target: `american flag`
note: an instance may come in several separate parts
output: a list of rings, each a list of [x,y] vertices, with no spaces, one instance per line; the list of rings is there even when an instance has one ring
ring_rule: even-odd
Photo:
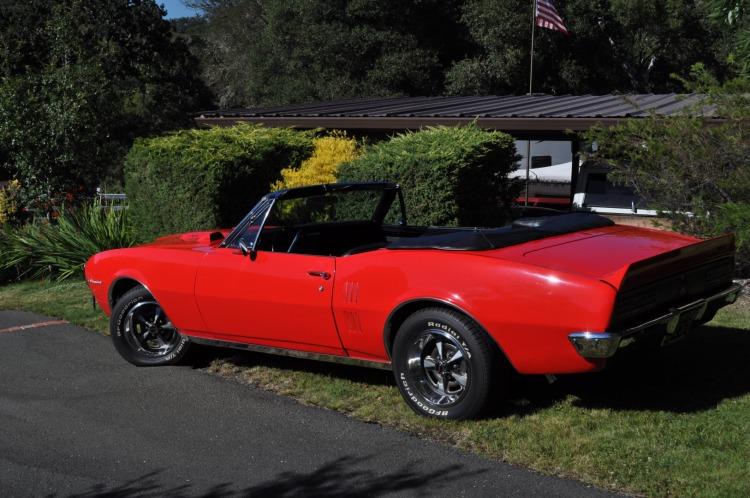
[[[556,9],[552,0],[535,0],[536,4],[536,25],[543,28],[559,31],[565,34],[569,34],[562,19]]]

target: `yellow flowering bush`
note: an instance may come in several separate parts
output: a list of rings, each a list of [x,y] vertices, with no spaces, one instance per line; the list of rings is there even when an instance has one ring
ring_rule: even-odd
[[[0,188],[0,226],[6,224],[13,219],[18,210],[18,207],[16,199],[21,187],[19,180],[11,180],[4,188]]]
[[[343,133],[336,133],[331,135],[317,138],[313,140],[313,153],[309,158],[302,162],[299,168],[286,168],[281,171],[282,179],[270,185],[272,190],[335,182],[337,178],[338,167],[343,163],[356,159],[360,154],[358,145],[355,139],[348,137]]]

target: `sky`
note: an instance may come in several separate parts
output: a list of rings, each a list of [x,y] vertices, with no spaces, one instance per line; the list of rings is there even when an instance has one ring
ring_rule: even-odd
[[[185,6],[181,0],[157,0],[157,3],[162,4],[167,11],[166,19],[170,19],[189,16],[193,16],[198,13],[194,10]]]

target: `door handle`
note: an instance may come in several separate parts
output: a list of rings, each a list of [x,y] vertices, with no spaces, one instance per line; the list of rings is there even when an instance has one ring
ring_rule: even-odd
[[[329,280],[331,278],[331,274],[327,272],[321,271],[307,271],[308,275],[321,278],[325,280]]]

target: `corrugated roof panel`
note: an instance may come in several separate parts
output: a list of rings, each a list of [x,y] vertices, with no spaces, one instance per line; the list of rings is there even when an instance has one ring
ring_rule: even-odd
[[[607,99],[579,109],[574,112],[570,112],[566,115],[570,117],[627,117],[639,111],[642,105],[646,105],[652,100],[651,96],[645,95],[637,101],[632,99],[629,95],[613,95]]]
[[[569,117],[575,112],[579,110],[588,108],[594,105],[598,105],[602,103],[604,99],[600,96],[590,95],[585,96],[571,96],[570,98],[555,104],[547,107],[544,112],[540,113],[540,117]]]
[[[327,115],[339,112],[355,111],[371,109],[379,107],[388,102],[410,101],[413,98],[400,96],[402,97],[381,98],[374,100],[364,100],[360,98],[339,100],[335,101],[311,103],[300,104],[285,106],[276,106],[263,109],[250,109],[253,115],[297,116],[302,116],[306,115],[315,116]]]
[[[458,101],[450,101],[448,98],[444,99],[442,103],[436,102],[431,107],[413,108],[409,114],[411,116],[437,116],[435,115],[446,116],[451,115],[463,109],[486,105],[489,97],[483,96],[475,96],[473,97],[462,97],[462,100]]]
[[[435,113],[438,109],[456,107],[463,104],[468,100],[478,99],[475,97],[451,97],[433,98],[424,100],[416,99],[411,99],[407,102],[401,103],[398,105],[390,105],[378,107],[376,112],[370,113],[370,115],[382,117],[397,116],[409,116],[415,113],[415,111],[430,110]],[[361,113],[356,115],[362,116]]]
[[[690,94],[692,95],[673,95],[673,99],[665,99],[656,106],[652,107],[652,110],[666,115],[676,114],[695,107],[700,103],[703,97],[699,95]]]
[[[455,113],[450,115],[465,117],[481,116],[488,117],[513,116],[520,110],[536,104],[544,100],[548,100],[551,96],[528,95],[526,96],[516,96],[501,98],[488,99],[488,103],[481,107],[476,107],[469,109],[457,109]]]
[[[384,115],[384,109],[393,108],[397,108],[402,106],[413,105],[415,101],[424,102],[431,100],[429,97],[419,97],[413,98],[406,97],[395,99],[385,99],[374,101],[359,101],[358,105],[351,105],[334,107],[330,107],[321,111],[321,115],[330,116],[379,116]]]
[[[578,97],[564,96],[562,97],[555,97],[551,99],[540,100],[518,110],[510,116],[514,117],[518,116],[539,117],[558,117],[569,116],[571,108],[594,105],[603,99],[599,96],[588,96]]]
[[[453,109],[446,113],[445,116],[466,117],[473,117],[494,114],[502,110],[509,109],[513,109],[527,105],[535,100],[533,96],[506,96],[502,97],[488,97],[482,102],[473,106]]]
[[[640,95],[630,99],[626,95],[627,104],[631,109],[627,112],[626,116],[644,116],[654,112],[668,104],[675,102],[676,96],[673,94],[656,94],[652,95]]]
[[[493,97],[487,99],[484,105],[467,108],[456,109],[453,113],[448,115],[463,117],[471,117],[482,116],[491,117],[505,115],[512,115],[516,110],[525,108],[539,103],[545,97],[534,95],[529,96]]]

